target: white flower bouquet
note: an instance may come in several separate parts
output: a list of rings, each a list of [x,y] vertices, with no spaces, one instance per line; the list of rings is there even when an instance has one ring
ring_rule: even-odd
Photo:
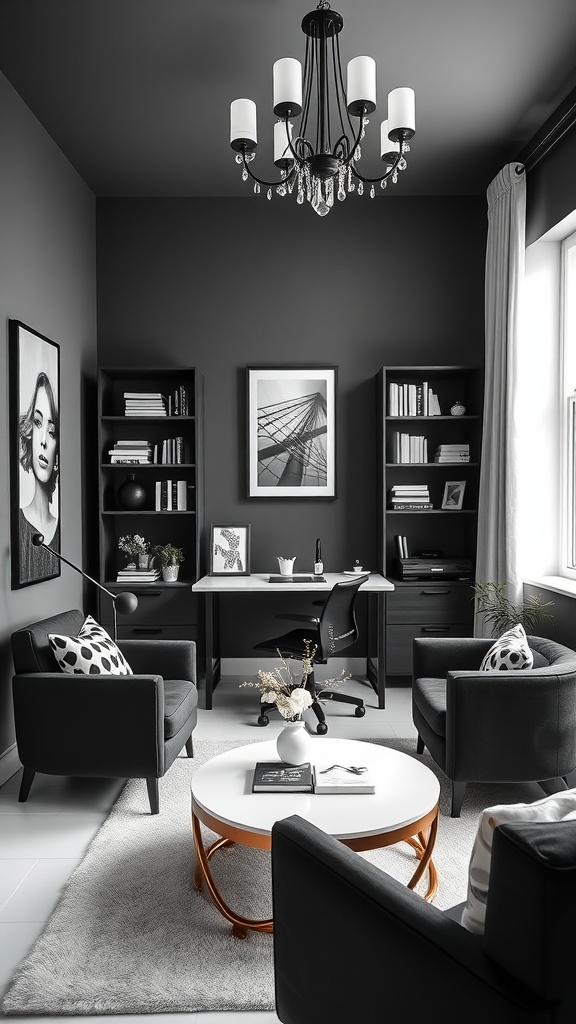
[[[147,554],[149,550],[149,544],[141,535],[133,535],[121,536],[118,541],[118,546],[120,550],[131,556],[137,556],[141,554]]]
[[[282,667],[270,671],[258,670],[258,681],[241,683],[240,687],[252,687],[260,690],[262,704],[275,704],[284,719],[292,722],[300,720],[303,711],[312,705],[313,697],[310,690],[306,688],[307,679],[313,669],[313,662],[316,651],[316,646],[305,640],[305,648],[302,658],[300,679],[294,676],[279,650],[278,654],[282,662]],[[336,685],[343,678],[350,678],[343,675],[338,679],[322,680],[322,687],[326,688],[332,685]]]

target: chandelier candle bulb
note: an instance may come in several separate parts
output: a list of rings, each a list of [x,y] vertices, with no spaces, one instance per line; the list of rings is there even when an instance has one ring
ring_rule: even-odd
[[[231,144],[245,142],[247,150],[255,149],[257,144],[256,104],[250,99],[242,98],[231,101],[230,110],[230,137]]]
[[[359,116],[363,113],[370,113],[376,109],[376,64],[374,59],[368,56],[358,56],[349,61],[347,68],[347,109],[353,116]]]
[[[400,130],[408,131],[413,134],[415,131],[415,94],[413,89],[404,87],[394,89],[388,96],[388,109],[389,133]]]
[[[384,120],[381,124],[381,156],[384,161],[391,165],[399,152],[399,143],[389,139],[389,120]]]
[[[288,166],[293,159],[293,157],[288,140],[287,133],[287,127],[290,140],[292,140],[292,132],[293,126],[290,122],[278,121],[274,125],[274,162],[276,166],[283,168]]]
[[[276,61],[273,66],[273,109],[275,114],[280,117],[288,116],[296,116],[302,112],[302,70],[300,62],[296,58],[285,57]]]

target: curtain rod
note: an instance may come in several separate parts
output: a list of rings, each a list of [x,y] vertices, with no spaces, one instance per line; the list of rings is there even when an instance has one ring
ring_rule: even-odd
[[[557,144],[576,124],[576,98],[568,109],[550,129],[542,139],[528,151],[525,158],[519,157],[525,167],[526,171],[531,171]]]

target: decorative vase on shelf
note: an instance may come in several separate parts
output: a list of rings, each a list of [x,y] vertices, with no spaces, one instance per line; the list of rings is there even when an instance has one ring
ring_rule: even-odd
[[[118,501],[123,508],[130,511],[142,509],[146,501],[146,491],[142,484],[136,480],[135,474],[129,474],[117,490],[117,497]]]
[[[466,407],[458,399],[452,406],[450,410],[452,416],[460,416],[464,415],[466,411]]]
[[[179,565],[167,565],[162,568],[162,578],[164,582],[176,582],[178,578],[179,569]]]
[[[145,553],[146,554],[138,554],[138,568],[142,570],[147,570],[149,565],[149,558],[150,558],[149,554]]]
[[[310,753],[311,741],[304,721],[300,719],[293,722],[286,722],[277,738],[276,745],[279,757],[285,764],[297,765],[310,761]]]

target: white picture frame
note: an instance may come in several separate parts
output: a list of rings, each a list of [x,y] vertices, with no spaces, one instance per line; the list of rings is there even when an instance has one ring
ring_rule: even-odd
[[[336,498],[336,367],[247,367],[247,425],[248,497],[275,498]]]
[[[462,480],[459,481],[446,481],[444,491],[441,508],[444,510],[462,510],[466,482]]]

